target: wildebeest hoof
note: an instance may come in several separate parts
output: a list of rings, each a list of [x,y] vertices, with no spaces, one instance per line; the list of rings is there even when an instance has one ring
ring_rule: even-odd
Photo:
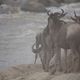
[[[63,71],[61,67],[59,70],[59,72],[62,72]]]
[[[51,75],[52,75],[56,73],[56,70],[53,70],[49,71]]]
[[[65,71],[62,72],[67,73],[68,73],[66,69]]]
[[[48,70],[43,70],[46,72],[48,72]]]

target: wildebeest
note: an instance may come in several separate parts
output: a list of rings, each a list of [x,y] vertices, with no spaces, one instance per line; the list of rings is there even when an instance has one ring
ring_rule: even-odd
[[[66,23],[62,20],[59,20],[67,14],[63,12],[65,11],[63,10],[62,9],[62,13],[57,12],[49,14],[48,12],[49,16],[48,21],[49,33],[51,37],[51,39],[54,45],[54,52],[56,55],[56,61],[55,68],[61,70],[61,48],[63,48],[65,52],[65,56],[66,70],[65,70],[67,73],[67,49],[71,49],[71,51],[74,55],[78,55],[79,57],[79,69],[77,70],[80,70],[80,53],[79,49],[80,43],[80,24],[77,22],[71,23],[73,24],[69,23],[71,24]],[[77,17],[76,18],[76,20],[79,20]],[[53,74],[55,71],[57,70],[53,71]],[[75,18],[71,18],[74,19],[75,19]],[[74,58],[73,59],[74,61]]]
[[[36,61],[38,54],[41,60],[43,69],[46,71],[48,71],[49,67],[49,63],[52,57],[53,57],[52,50],[51,51],[52,47],[52,44],[50,40],[49,30],[48,32],[49,29],[48,28],[48,26],[44,28],[44,30],[40,33],[36,35],[36,41],[34,45],[32,46],[32,50],[34,54],[35,52],[35,63]],[[34,49],[34,46],[36,46],[36,49]]]

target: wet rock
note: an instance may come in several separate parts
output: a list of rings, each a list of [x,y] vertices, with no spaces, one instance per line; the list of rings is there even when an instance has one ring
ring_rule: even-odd
[[[9,13],[9,6],[5,4],[3,5],[1,5],[0,8],[0,14]]]
[[[50,6],[54,6],[59,7],[60,6],[62,2],[59,2],[55,0],[50,0]]]
[[[60,3],[56,2],[58,1],[52,0],[38,0],[38,2],[39,2],[46,6],[60,6]]]
[[[4,0],[4,4],[6,4],[12,6],[20,6],[22,0]]]
[[[17,7],[13,7],[9,5],[3,4],[0,6],[0,14],[4,14],[15,13],[19,12],[19,8]]]
[[[23,4],[21,8],[21,10],[25,11],[38,12],[46,12],[45,6],[43,4],[39,3],[36,1],[30,1],[32,0],[28,1],[24,3]]]

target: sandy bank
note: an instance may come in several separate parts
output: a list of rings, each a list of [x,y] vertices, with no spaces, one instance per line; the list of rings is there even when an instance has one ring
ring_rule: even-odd
[[[54,75],[50,75],[48,72],[44,72],[41,67],[41,65],[35,64],[36,65],[32,64],[27,65],[25,64],[21,64],[23,65],[14,66],[10,68],[9,68],[6,70],[0,72],[0,80],[80,80],[80,74],[78,73],[73,73],[67,74],[59,73]]]

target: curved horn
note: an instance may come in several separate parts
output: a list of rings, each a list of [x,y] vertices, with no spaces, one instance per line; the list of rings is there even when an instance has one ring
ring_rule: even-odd
[[[66,12],[65,14],[64,11],[65,10],[61,9],[62,12],[60,16],[63,17],[68,13]]]
[[[62,14],[64,14],[64,10],[62,9],[61,8]]]
[[[74,10],[74,15],[77,19],[79,17],[77,16],[75,11]]]

